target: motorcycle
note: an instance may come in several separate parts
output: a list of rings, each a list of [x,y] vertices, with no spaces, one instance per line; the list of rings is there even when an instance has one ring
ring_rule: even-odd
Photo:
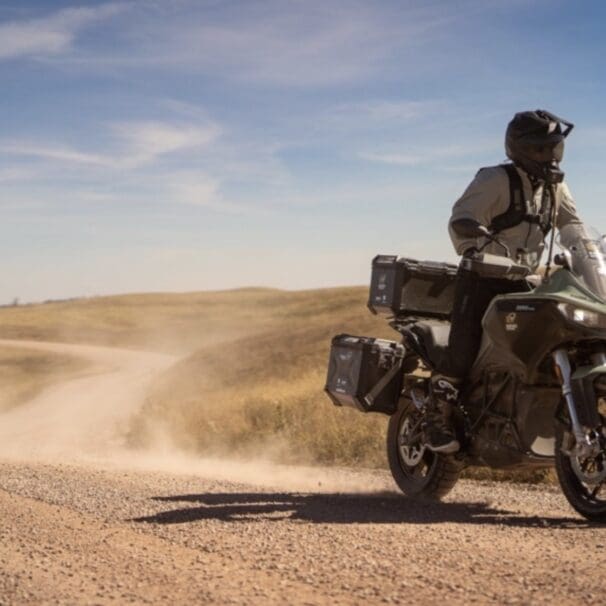
[[[480,350],[455,408],[453,421],[461,448],[456,454],[434,453],[426,447],[426,416],[432,405],[432,375],[437,372],[447,344],[457,266],[379,254],[373,261],[368,305],[371,311],[386,316],[391,327],[401,334],[400,342],[341,334],[333,338],[325,391],[336,406],[350,406],[364,412],[375,412],[390,415],[386,440],[388,464],[397,486],[409,497],[439,499],[452,489],[465,466],[483,466],[495,469],[555,468],[560,487],[572,507],[587,519],[606,523],[606,244],[603,236],[576,239],[553,258],[556,269],[542,278],[530,276],[527,267],[507,257],[481,253],[461,261],[465,269],[489,277],[514,277],[535,280],[530,291],[499,296],[492,301],[482,320],[483,336]]]

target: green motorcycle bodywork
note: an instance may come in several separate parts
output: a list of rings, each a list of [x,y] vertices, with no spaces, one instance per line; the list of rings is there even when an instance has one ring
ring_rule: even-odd
[[[535,383],[540,379],[545,362],[553,351],[559,347],[584,341],[606,341],[606,320],[601,326],[593,327],[572,321],[559,309],[558,304],[567,304],[579,309],[597,313],[606,317],[606,303],[586,288],[580,280],[567,270],[561,269],[553,273],[549,280],[528,293],[505,295],[494,298],[483,319],[484,336],[481,349],[471,374],[472,380],[487,368],[507,368],[517,378],[525,383]]]
[[[528,293],[504,295],[494,298],[482,321],[484,331],[482,345],[462,398],[466,421],[476,428],[468,448],[471,463],[496,467],[513,467],[528,465],[548,466],[553,464],[556,420],[561,411],[562,395],[560,382],[554,370],[551,353],[558,348],[572,349],[591,343],[603,344],[606,352],[606,303],[588,289],[569,270],[559,269],[546,281]],[[572,377],[572,391],[581,421],[587,427],[595,426],[599,421],[593,384],[597,377],[606,373],[604,362],[577,367]],[[561,304],[603,315],[598,326],[589,326],[573,320],[559,308]]]

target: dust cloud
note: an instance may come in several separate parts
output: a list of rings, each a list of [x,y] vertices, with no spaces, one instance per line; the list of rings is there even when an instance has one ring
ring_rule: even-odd
[[[384,478],[377,476],[375,486],[369,485],[368,474],[359,479],[349,470],[347,474],[340,473],[338,469],[279,465],[265,459],[241,461],[216,458],[199,458],[178,450],[160,426],[152,428],[152,439],[144,450],[129,448],[127,438],[131,420],[142,408],[148,388],[153,380],[177,361],[175,356],[115,348],[29,341],[0,340],[0,345],[30,348],[82,357],[92,365],[89,374],[51,387],[23,405],[0,414],[0,458],[22,461],[73,465],[107,469],[158,471],[180,475],[184,474],[287,490],[323,492],[365,492],[384,489]]]

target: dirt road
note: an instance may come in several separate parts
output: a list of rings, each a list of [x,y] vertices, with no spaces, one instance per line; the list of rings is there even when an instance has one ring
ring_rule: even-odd
[[[140,407],[148,385],[155,375],[174,363],[175,358],[161,354],[94,346],[20,341],[0,340],[0,346],[29,347],[46,351],[79,356],[92,364],[89,375],[53,386],[29,402],[0,416],[0,456],[32,460],[78,462],[120,457],[124,448],[129,419]]]
[[[0,417],[0,604],[212,603],[241,604],[492,603],[602,603],[605,591],[606,527],[591,526],[574,514],[556,488],[462,481],[444,504],[420,504],[398,497],[387,473],[286,467],[257,462],[241,463],[191,459],[173,452],[132,453],[123,444],[123,423],[139,404],[152,374],[173,362],[168,357],[87,347],[78,351],[96,363],[95,374],[53,388],[19,410]]]

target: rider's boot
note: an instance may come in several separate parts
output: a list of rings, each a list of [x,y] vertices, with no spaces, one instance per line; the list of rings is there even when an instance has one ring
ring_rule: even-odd
[[[453,407],[457,404],[459,395],[458,382],[459,381],[436,374],[431,380],[432,392],[431,404],[426,414],[427,424],[425,431],[427,448],[435,453],[450,454],[455,453],[461,448],[457,439],[452,420]]]

